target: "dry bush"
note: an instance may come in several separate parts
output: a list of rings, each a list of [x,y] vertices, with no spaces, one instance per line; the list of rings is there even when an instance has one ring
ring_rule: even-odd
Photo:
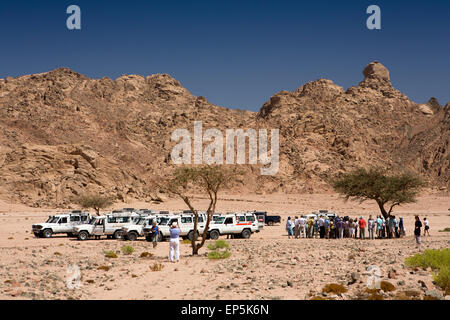
[[[340,294],[345,293],[349,290],[342,285],[334,283],[330,284],[327,284],[324,288],[323,286],[322,292],[329,293]]]
[[[105,257],[110,258],[118,258],[117,254],[113,251],[106,251],[105,253]]]
[[[142,252],[140,256],[140,258],[150,258],[154,256],[155,255],[149,252]]]
[[[381,290],[383,290],[385,292],[391,292],[395,290],[396,290],[395,286],[391,283],[387,281],[381,281],[380,286]]]
[[[150,268],[153,272],[162,271],[162,270],[164,267],[165,266],[160,263],[155,263],[151,266],[150,267]]]
[[[100,270],[107,271],[111,270],[110,269],[110,267],[106,266],[102,265],[104,266],[100,266],[96,269]]]

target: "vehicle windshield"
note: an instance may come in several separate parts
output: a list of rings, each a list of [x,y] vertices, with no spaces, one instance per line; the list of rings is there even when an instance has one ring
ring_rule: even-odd
[[[167,217],[160,217],[157,219],[158,225],[167,225],[168,221],[169,223],[169,218]]]
[[[46,222],[47,223],[49,223],[53,220],[54,216],[49,216],[49,217]]]
[[[95,224],[95,223],[97,219],[98,218],[92,217],[94,218],[91,218],[88,224],[92,224],[91,225]]]
[[[134,223],[137,225],[146,225],[146,222],[150,220],[149,219],[141,218]]]
[[[60,218],[55,216],[48,222],[51,223],[57,223],[59,219]]]
[[[214,223],[217,224],[222,224],[224,222],[225,218],[226,217],[217,217]]]

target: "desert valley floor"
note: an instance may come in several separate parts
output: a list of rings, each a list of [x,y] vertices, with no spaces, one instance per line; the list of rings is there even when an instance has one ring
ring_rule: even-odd
[[[243,210],[263,210],[282,216],[282,224],[271,227],[267,226],[248,240],[238,239],[228,240],[232,256],[224,260],[210,260],[206,257],[207,247],[202,249],[199,256],[190,257],[190,245],[181,244],[181,263],[175,264],[167,262],[168,242],[160,243],[155,250],[142,238],[134,242],[111,240],[91,240],[83,242],[64,236],[55,236],[50,239],[37,239],[31,233],[31,224],[45,221],[48,215],[62,211],[37,209],[0,202],[0,299],[310,299],[321,294],[324,285],[332,283],[343,284],[349,291],[340,295],[331,294],[322,298],[333,299],[364,299],[369,266],[376,265],[381,269],[381,279],[394,284],[394,291],[381,293],[384,299],[420,299],[438,289],[433,283],[430,270],[411,270],[404,265],[404,260],[417,252],[412,234],[414,214],[427,217],[430,223],[431,237],[423,237],[423,248],[448,248],[450,243],[450,232],[437,232],[450,226],[450,196],[436,194],[420,197],[417,203],[398,207],[394,213],[405,218],[407,236],[401,239],[381,240],[362,240],[288,239],[285,227],[286,217],[324,209],[332,210],[342,215],[348,214],[352,217],[379,214],[375,203],[344,202],[339,196],[331,194],[309,195],[222,195],[218,204],[220,212]],[[148,208],[159,210],[181,210],[186,208],[180,200],[173,199],[160,204],[137,203],[117,204],[117,208],[127,207]],[[67,267],[76,263],[81,270],[81,289],[70,289],[66,288]],[[125,244],[133,246],[135,250],[131,255],[118,254],[116,259],[106,258],[104,252],[108,250],[119,251]],[[197,198],[198,210],[204,209],[207,199]],[[156,263],[164,265],[162,271],[153,271],[149,268]],[[150,258],[140,258],[141,252],[150,252],[155,255]]]

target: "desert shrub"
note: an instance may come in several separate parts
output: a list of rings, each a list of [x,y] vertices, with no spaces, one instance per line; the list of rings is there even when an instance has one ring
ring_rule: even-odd
[[[333,283],[331,284],[327,284],[324,288],[323,286],[322,292],[328,293],[332,293],[337,294],[345,293],[349,290],[342,285]]]
[[[63,255],[59,252],[54,252],[54,255],[59,256]]]
[[[215,250],[208,253],[208,258],[213,260],[216,259],[225,259],[230,257],[232,253],[227,250],[223,251],[219,251]]]
[[[384,300],[384,297],[380,294],[375,293],[370,295],[367,298],[367,300]]]
[[[442,230],[439,230],[439,232],[450,232],[450,228],[448,227]]]
[[[123,246],[121,249],[122,253],[126,255],[129,255],[133,253],[134,252],[134,248],[131,246]]]
[[[224,240],[220,239],[214,242],[214,244],[210,244],[208,245],[208,249],[212,250],[223,249],[229,248],[229,244]]]
[[[315,296],[310,299],[311,300],[319,300],[319,301],[323,300],[327,300],[327,299],[321,296]]]
[[[450,290],[450,268],[449,266],[445,266],[440,269],[439,272],[434,274],[433,277],[434,282],[439,286],[447,291]]]
[[[423,300],[439,300],[439,299],[433,296],[425,296],[424,295]]]
[[[380,286],[381,290],[383,290],[385,292],[390,292],[395,290],[395,286],[391,283],[387,281],[381,281]]]
[[[117,254],[113,251],[106,251],[105,253],[105,257],[110,258],[118,258]]]
[[[184,239],[186,240],[181,241],[181,244],[186,244],[190,245],[191,243],[192,242],[188,239]]]
[[[160,263],[154,263],[151,267],[150,265],[150,269],[155,272],[158,271],[162,271],[162,270],[164,267],[165,266]]]
[[[153,254],[149,252],[142,252],[140,256],[142,258],[149,258],[153,257]]]
[[[442,288],[446,289],[450,287],[450,249],[446,248],[437,250],[428,249],[421,253],[405,259],[405,263],[408,267],[415,268],[420,267],[424,269],[429,267],[433,269],[433,279],[436,284]]]
[[[110,267],[106,266],[100,266],[96,269],[100,270],[107,271],[111,270],[110,269]]]

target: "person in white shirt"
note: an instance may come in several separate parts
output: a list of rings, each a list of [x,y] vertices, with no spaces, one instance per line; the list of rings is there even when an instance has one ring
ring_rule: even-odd
[[[426,236],[426,235],[430,236],[429,229],[429,223],[427,219],[428,218],[424,218],[424,226],[425,224],[424,231],[424,236]]]
[[[294,237],[297,238],[299,237],[299,221],[298,216],[295,216],[294,223]]]
[[[299,229],[300,237],[306,238],[306,228],[305,230],[306,222],[307,222],[305,218],[303,217],[305,216],[301,216],[299,220]]]

